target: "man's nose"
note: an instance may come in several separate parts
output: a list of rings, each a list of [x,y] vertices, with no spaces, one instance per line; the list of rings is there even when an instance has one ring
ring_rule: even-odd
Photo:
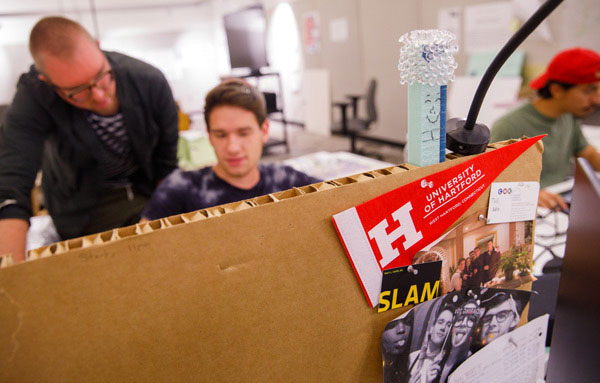
[[[490,325],[490,326],[497,327],[498,325],[498,321],[496,316],[494,315],[491,320]]]
[[[230,135],[227,142],[227,150],[230,152],[237,152],[240,148],[241,147],[240,142],[235,136],[236,135]]]
[[[92,95],[92,98],[97,101],[101,101],[105,96],[106,94],[105,90],[97,86],[92,86],[90,90]]]

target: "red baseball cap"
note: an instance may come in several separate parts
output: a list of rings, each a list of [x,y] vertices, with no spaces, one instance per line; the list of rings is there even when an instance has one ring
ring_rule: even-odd
[[[572,48],[558,53],[552,60],[544,73],[530,82],[530,87],[537,90],[543,88],[548,81],[552,80],[569,84],[586,84],[600,81],[600,55],[592,50],[581,48]]]

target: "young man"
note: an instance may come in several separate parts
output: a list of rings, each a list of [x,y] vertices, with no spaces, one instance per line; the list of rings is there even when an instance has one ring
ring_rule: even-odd
[[[510,294],[504,293],[499,293],[493,297],[488,301],[484,303],[486,310],[482,319],[481,344],[485,345],[499,337],[515,329],[519,322],[520,316],[516,301]]]
[[[521,137],[525,135],[530,137],[544,134],[548,134],[542,141],[544,145],[540,191],[538,205],[551,209],[568,209],[561,196],[543,190],[548,186],[565,180],[572,173],[572,158],[577,157],[585,157],[596,170],[600,172],[600,153],[588,143],[582,133],[578,118],[584,117],[594,111],[600,104],[600,55],[588,49],[572,48],[561,52],[555,56],[544,73],[529,84],[537,91],[538,97],[530,103],[525,104],[498,120],[491,129],[491,142]]]
[[[474,254],[472,264],[472,280],[471,282],[473,287],[480,287],[484,281],[484,276],[485,278],[483,267],[484,267],[483,260],[481,256],[479,247],[475,247],[473,250]]]
[[[267,118],[264,98],[256,89],[244,82],[237,80],[231,80],[217,86],[207,94],[205,104],[205,119],[210,142],[216,152],[217,162],[215,166],[192,171],[177,170],[170,174],[157,189],[148,205],[142,214],[143,220],[151,220],[237,201],[318,182],[319,180],[286,166],[266,165],[259,165],[263,144],[268,140],[269,122]]]
[[[12,253],[16,262],[24,260],[26,238],[31,210],[30,194],[38,169],[43,169],[42,184],[46,206],[62,239],[68,239],[138,222],[142,210],[157,184],[177,166],[178,119],[174,100],[167,81],[159,70],[143,62],[118,53],[100,51],[98,44],[82,26],[71,20],[60,17],[48,17],[40,20],[30,32],[29,47],[35,64],[19,80],[16,94],[0,129],[0,255]]]
[[[482,259],[484,274],[484,283],[491,281],[495,276],[497,272],[498,268],[498,263],[501,257],[501,255],[494,247],[492,238],[487,243],[488,250],[481,255]]]

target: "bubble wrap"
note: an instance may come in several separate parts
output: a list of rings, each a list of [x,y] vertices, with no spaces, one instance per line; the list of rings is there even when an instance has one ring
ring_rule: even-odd
[[[443,30],[416,30],[404,34],[398,41],[403,44],[400,50],[400,56],[398,64],[398,69],[400,72],[400,82],[403,84],[408,83],[409,85],[415,82],[431,85],[443,85],[454,80],[454,70],[458,67],[453,55],[459,50],[456,42],[456,38],[453,33]]]

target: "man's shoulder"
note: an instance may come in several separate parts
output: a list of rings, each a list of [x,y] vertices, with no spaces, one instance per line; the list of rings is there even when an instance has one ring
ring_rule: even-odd
[[[523,121],[529,116],[532,115],[532,111],[533,107],[530,103],[526,103],[512,110],[494,122],[491,131],[491,142],[500,141],[513,138],[519,138],[526,133],[518,131],[524,127]]]
[[[532,114],[533,110],[533,106],[529,102],[519,106],[513,109],[498,119],[493,125],[494,129],[497,127],[502,127],[507,126],[514,125],[514,122],[521,121],[524,117]]]
[[[58,97],[54,91],[45,83],[41,81],[38,77],[40,73],[35,67],[34,65],[31,65],[28,71],[21,74],[17,83],[17,90],[22,92],[23,91],[29,92],[41,101],[47,104],[54,100],[54,99]],[[17,92],[17,96],[20,94]]]

